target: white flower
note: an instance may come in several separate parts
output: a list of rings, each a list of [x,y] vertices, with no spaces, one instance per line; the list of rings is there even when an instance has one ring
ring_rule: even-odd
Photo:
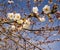
[[[23,24],[23,28],[25,28],[25,29],[29,28],[29,25],[25,24]]]
[[[34,12],[32,13],[38,13],[38,7],[33,7],[32,11]]]
[[[30,20],[28,18],[25,22],[24,20],[23,28],[29,28],[30,26]]]
[[[14,20],[17,21],[15,20],[20,20],[21,16],[19,13],[15,13],[17,14],[14,14]]]
[[[44,22],[45,20],[45,18],[43,17],[39,17],[40,22]]]
[[[51,12],[50,7],[51,6],[45,5],[43,8],[44,13],[47,14]]]
[[[11,20],[15,17],[13,15],[15,14],[11,13],[7,13],[7,18],[11,19]]]
[[[25,19],[27,20],[23,23],[30,24],[30,19]]]
[[[12,1],[8,0],[8,3],[11,3],[9,4],[14,3],[14,2],[15,1],[11,0]]]
[[[14,30],[15,30],[15,25],[11,25],[11,29]]]
[[[19,19],[21,20],[17,20],[18,25],[19,24],[22,24],[23,22],[23,20]]]
[[[8,13],[7,16],[8,18],[12,20],[12,19],[16,21],[16,20],[20,20],[21,16],[19,13],[13,14],[15,13]]]

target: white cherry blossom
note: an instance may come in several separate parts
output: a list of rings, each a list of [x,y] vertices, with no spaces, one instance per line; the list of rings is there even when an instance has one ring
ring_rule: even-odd
[[[45,17],[39,17],[40,22],[44,22],[45,21]]]
[[[19,13],[15,13],[17,14],[14,14],[14,20],[17,21],[15,20],[20,20],[21,16]]]
[[[11,13],[7,13],[7,18],[12,19],[10,20],[14,19],[14,16],[13,15],[15,14]]]
[[[32,11],[34,12],[32,13],[38,13],[38,7],[33,7]]]
[[[51,12],[50,7],[51,6],[45,5],[43,8],[44,13],[47,14]]]

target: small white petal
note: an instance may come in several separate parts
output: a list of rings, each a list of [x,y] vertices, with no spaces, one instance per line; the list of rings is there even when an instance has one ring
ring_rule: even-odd
[[[9,4],[14,3],[14,2],[15,1],[11,0],[12,1],[8,0],[8,3],[11,3]]]
[[[34,12],[32,13],[38,13],[38,7],[33,7],[32,11]]]
[[[15,30],[15,25],[11,25],[11,29],[14,30]]]
[[[23,20],[19,19],[21,20],[17,20],[18,25],[19,24],[23,24]]]
[[[11,19],[11,21],[14,17],[14,14],[12,13],[7,13],[7,18]]]
[[[45,19],[44,17],[40,17],[39,19],[42,23],[43,21],[44,23]]]

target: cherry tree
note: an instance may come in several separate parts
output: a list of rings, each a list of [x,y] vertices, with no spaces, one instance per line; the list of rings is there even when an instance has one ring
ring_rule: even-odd
[[[8,0],[4,1],[6,0],[1,0],[0,3],[0,9],[1,7],[0,12],[0,50],[54,50],[53,45],[59,42],[60,42],[60,8],[59,3],[60,5],[60,0],[54,0],[56,1],[50,0],[46,0],[48,1],[42,0]]]

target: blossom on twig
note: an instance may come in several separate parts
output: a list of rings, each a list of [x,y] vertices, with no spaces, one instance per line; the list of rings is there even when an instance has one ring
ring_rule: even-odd
[[[7,18],[11,19],[10,20],[14,19],[14,16],[13,15],[15,14],[11,13],[7,13]]]
[[[43,11],[46,15],[47,14],[51,12],[50,7],[51,6],[46,5],[43,7]]]
[[[38,7],[33,7],[32,11],[34,12],[32,13],[38,13]]]
[[[15,28],[15,25],[11,25],[11,30],[15,30],[16,26]]]
[[[15,13],[17,14],[14,14],[14,20],[17,21],[15,20],[20,20],[21,16],[19,13]]]
[[[45,17],[39,17],[39,21],[42,22],[44,22],[45,21]]]
[[[20,20],[21,16],[19,13],[14,13],[16,14],[12,13],[7,13],[7,17],[11,20],[17,21],[15,20]]]
[[[30,19],[26,19],[24,22],[23,27],[24,28],[26,29],[29,28],[30,24]]]

